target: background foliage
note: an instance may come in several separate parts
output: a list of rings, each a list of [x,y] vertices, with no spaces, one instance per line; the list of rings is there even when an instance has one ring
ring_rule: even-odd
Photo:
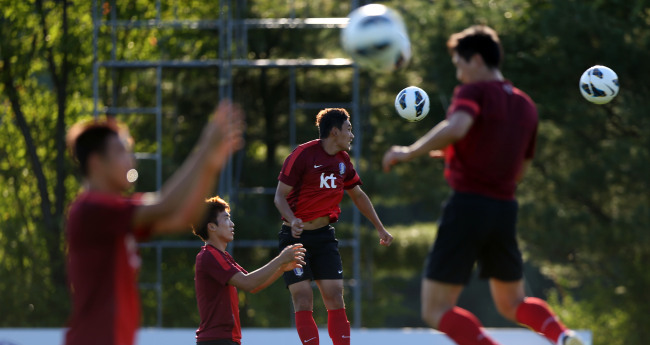
[[[503,73],[537,102],[541,119],[538,148],[534,166],[519,189],[521,242],[525,253],[530,294],[548,297],[568,326],[594,330],[596,344],[641,344],[650,336],[647,295],[650,278],[645,269],[650,259],[650,189],[647,182],[650,165],[647,107],[650,33],[650,6],[647,1],[606,0],[596,1],[560,0],[454,0],[420,1],[385,1],[403,14],[412,38],[414,56],[407,70],[388,75],[362,74],[363,113],[362,136],[363,159],[359,168],[367,190],[396,240],[395,246],[381,249],[371,228],[364,222],[363,247],[363,323],[369,327],[422,326],[419,316],[419,278],[423,259],[434,237],[439,205],[450,192],[443,179],[441,163],[422,158],[399,167],[389,174],[380,173],[380,157],[390,144],[408,144],[438,122],[457,82],[444,45],[448,35],[474,23],[488,24],[500,32],[506,54]],[[23,327],[63,326],[69,309],[64,276],[63,218],[65,208],[80,187],[63,147],[65,129],[92,110],[92,16],[89,2],[0,0],[0,295],[0,326]],[[273,186],[282,161],[288,153],[288,74],[285,70],[235,70],[235,100],[243,104],[248,114],[248,131],[240,187]],[[169,176],[186,157],[217,97],[218,70],[172,70],[163,71],[164,126],[164,176]],[[134,60],[217,58],[218,36],[214,30],[135,28],[117,31],[117,59]],[[341,57],[337,30],[323,30],[250,30],[247,58]],[[192,267],[196,249],[169,249],[164,251],[164,326],[194,327],[198,322],[193,289]],[[114,85],[109,71],[100,70],[101,105],[150,106],[154,104],[153,70],[128,70],[116,72]],[[240,295],[244,326],[289,326],[290,320],[289,294],[279,282],[258,295]],[[269,196],[240,196],[234,211],[239,239],[273,239],[278,228],[277,213]],[[347,70],[298,71],[298,99],[302,101],[349,101],[351,73]],[[293,7],[272,1],[250,0],[242,15],[251,18],[277,18],[291,15],[320,17],[345,16],[350,9],[346,1],[295,1]],[[618,73],[622,88],[617,100],[606,106],[590,105],[580,97],[576,83],[582,71],[595,64],[609,65]],[[406,85],[420,85],[430,94],[433,114],[414,125],[398,119],[391,107],[394,95]],[[220,10],[216,1],[163,1],[162,19],[215,19]],[[511,325],[495,314],[484,281],[472,281],[460,303],[476,312],[487,326]],[[139,151],[155,150],[152,117],[117,115],[129,123]],[[144,19],[156,16],[154,4],[143,0],[116,1],[118,19]],[[275,255],[274,250],[235,248],[235,258],[251,270]],[[317,136],[311,111],[298,112],[298,141],[306,141]],[[143,291],[144,325],[154,324],[156,302],[150,290]],[[152,165],[142,162],[138,191],[154,188]],[[153,250],[144,249],[143,283],[155,280]],[[110,27],[100,31],[99,56],[110,59]],[[349,201],[337,229],[341,238],[351,236]],[[345,269],[350,272],[351,253],[343,249]],[[325,323],[323,307],[317,305],[317,322]],[[102,19],[110,18],[110,4],[106,2]]]

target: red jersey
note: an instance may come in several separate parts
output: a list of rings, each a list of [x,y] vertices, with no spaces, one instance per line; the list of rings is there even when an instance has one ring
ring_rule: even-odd
[[[497,199],[508,200],[514,199],[517,177],[521,171],[523,161],[534,157],[538,120],[538,114],[534,103],[524,92],[516,88],[509,81],[491,81],[466,84],[456,87],[447,117],[459,110],[465,111],[473,117],[474,122],[465,137],[447,148],[445,154],[445,177],[452,188],[456,191],[483,195]]]
[[[334,155],[330,155],[323,149],[321,140],[317,139],[300,145],[286,158],[278,178],[282,182],[293,187],[287,198],[289,205],[297,218],[301,219],[305,222],[328,215],[331,223],[336,222],[341,212],[339,204],[343,196],[344,190],[353,188],[362,183],[352,164],[347,152],[341,151]]]
[[[241,344],[241,328],[239,314],[239,302],[237,290],[234,286],[228,285],[228,281],[238,272],[247,273],[243,268],[236,263],[230,254],[221,251],[210,245],[205,244],[201,249],[196,258],[195,275],[195,284],[197,303],[201,321],[196,333],[196,341],[207,341],[223,339],[228,339]]]
[[[65,336],[65,344],[72,345],[100,344],[105,345],[132,345],[135,340],[135,335],[140,323],[140,306],[137,282],[137,274],[140,264],[136,240],[147,238],[151,229],[134,229],[132,223],[138,201],[117,196],[92,192],[84,192],[70,205],[66,227],[66,238],[68,250],[67,261],[67,270],[72,302],[72,313],[69,322],[69,328]]]

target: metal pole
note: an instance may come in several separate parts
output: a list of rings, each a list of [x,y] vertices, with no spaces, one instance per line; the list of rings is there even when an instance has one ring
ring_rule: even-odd
[[[293,66],[290,70],[290,84],[289,86],[290,90],[289,99],[290,107],[289,132],[289,136],[290,146],[292,150],[296,147],[296,143],[297,139],[296,136],[296,70]]]
[[[163,316],[162,312],[163,308],[162,287],[162,243],[157,243],[156,248],[156,257],[157,275],[156,292],[158,301],[157,306],[157,318],[156,327],[162,328],[162,320]]]
[[[360,227],[361,219],[359,210],[355,207],[353,211],[354,242],[353,251],[353,273],[355,281],[353,294],[354,308],[353,328],[360,328],[362,319],[362,298],[361,294],[362,290],[361,273],[361,229]],[[353,154],[355,168],[359,169],[361,157],[362,138],[361,117],[359,102],[359,69],[355,66],[354,68],[352,94],[352,116],[355,139],[354,142],[354,150]]]
[[[110,4],[111,26],[111,45],[112,43],[111,52],[111,61],[117,61],[116,55],[117,37],[116,31],[117,9],[115,0],[111,0]],[[117,83],[116,68],[111,68],[110,71],[112,86],[112,98],[111,107],[117,107],[118,95],[119,89]]]
[[[160,191],[162,184],[162,84],[162,66],[159,65],[156,69],[156,82],[157,86],[156,91],[156,140],[157,144],[156,155],[156,191]]]
[[[232,53],[233,31],[234,30],[232,17],[233,13],[232,6],[233,8],[232,0],[227,0],[227,9],[226,52],[225,60],[227,64],[225,69],[226,77],[226,95],[228,99],[232,100],[233,96],[232,69],[231,61],[232,59]],[[234,166],[233,161],[233,156],[230,155],[226,166],[228,175],[227,182],[228,199],[229,201],[233,200],[233,170]]]
[[[98,27],[99,21],[98,17],[97,0],[93,0],[92,7],[93,29],[93,39],[92,43],[93,47],[93,79],[92,83],[93,91],[93,117],[97,119],[98,113],[98,73],[99,64],[98,61]]]
[[[223,1],[219,1],[219,33],[218,37],[219,41],[218,52],[218,58],[220,62],[219,67],[219,79],[218,94],[219,100],[223,100],[226,96],[225,89],[225,76],[224,71],[225,67],[223,62],[225,59],[225,32],[226,28],[225,21],[225,6]],[[223,196],[226,192],[225,181],[227,177],[226,174],[227,169],[223,169],[220,173],[218,187],[218,194]]]

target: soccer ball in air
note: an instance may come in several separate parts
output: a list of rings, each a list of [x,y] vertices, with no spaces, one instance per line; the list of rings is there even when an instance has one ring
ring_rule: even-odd
[[[430,109],[430,101],[426,92],[420,88],[415,86],[409,86],[398,93],[398,94],[395,100],[395,107],[399,115],[408,121],[415,122],[419,121],[426,117]]]
[[[619,92],[619,83],[617,75],[613,70],[605,66],[597,65],[586,70],[582,75],[580,79],[580,91],[583,97],[589,101],[596,104],[605,104],[611,101]]]
[[[370,4],[359,8],[350,13],[348,25],[341,31],[341,39],[343,48],[355,61],[361,67],[375,71],[386,72],[392,71],[406,65],[411,56],[411,47],[406,28],[400,15],[392,9],[380,4]]]

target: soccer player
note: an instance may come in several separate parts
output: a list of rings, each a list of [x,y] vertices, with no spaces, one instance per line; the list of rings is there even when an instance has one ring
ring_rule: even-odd
[[[225,201],[217,196],[206,200],[207,210],[205,219],[197,226],[193,226],[193,233],[202,239],[205,243],[196,257],[195,278],[195,284],[197,301],[201,322],[196,332],[197,345],[230,345],[241,344],[241,329],[239,315],[239,301],[237,288],[250,292],[256,293],[267,287],[281,276],[284,271],[290,271],[297,268],[301,268],[304,263],[305,250],[301,244],[290,245],[283,249],[281,253],[264,266],[250,274],[234,261],[231,255],[226,252],[227,244],[234,240],[234,224],[230,216],[230,207]]]
[[[186,231],[189,224],[201,219],[206,195],[213,188],[215,180],[229,156],[242,146],[243,117],[239,109],[226,102],[222,102],[204,129],[194,152],[164,186],[158,195],[148,194],[132,197],[125,195],[131,186],[126,174],[135,166],[127,130],[112,119],[78,123],[68,131],[67,142],[83,177],[83,191],[69,207],[66,227],[67,269],[72,302],[72,311],[65,339],[66,345],[132,345],[135,340],[135,335],[140,323],[140,306],[137,282],[137,272],[140,265],[137,242],[158,234]]]
[[[499,69],[502,59],[502,47],[495,31],[485,26],[473,26],[451,36],[447,44],[461,85],[456,88],[446,118],[411,146],[392,146],[383,157],[384,170],[388,171],[391,165],[414,158],[429,152],[432,157],[445,156],[445,177],[454,192],[444,207],[436,240],[428,257],[422,287],[422,316],[425,322],[445,333],[460,345],[487,344],[498,344],[483,331],[477,318],[468,311],[455,306],[464,285],[468,283],[474,264],[478,260],[481,278],[489,278],[492,295],[498,310],[505,318],[527,326],[542,334],[552,342],[561,345],[582,345],[581,340],[561,323],[542,299],[525,296],[521,255],[516,238],[516,225],[518,205],[515,199],[516,185],[524,174],[534,154],[538,121],[537,110],[532,100],[503,77]]]
[[[315,280],[328,312],[328,331],[334,345],[350,344],[350,325],[347,319],[343,297],[343,270],[334,228],[330,224],[338,220],[340,212],[339,204],[345,190],[361,213],[372,222],[378,233],[381,245],[389,246],[394,239],[380,221],[369,198],[360,187],[362,183],[351,162],[348,154],[354,137],[347,110],[338,108],[331,108],[320,111],[315,118],[320,138],[300,145],[287,157],[280,173],[274,201],[284,221],[279,236],[280,249],[299,241],[307,248],[306,267],[284,273],[284,279],[292,296],[297,330],[303,344],[312,345],[319,344],[318,329],[313,318],[313,293],[310,281]]]

